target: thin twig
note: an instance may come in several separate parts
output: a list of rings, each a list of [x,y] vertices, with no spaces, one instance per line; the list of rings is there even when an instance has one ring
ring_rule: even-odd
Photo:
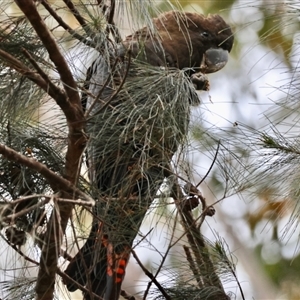
[[[25,259],[25,260],[30,262],[37,266],[41,265],[36,261],[32,259],[23,253],[18,247],[14,245],[4,237],[2,233],[0,233],[1,238],[12,248]],[[82,291],[90,294],[91,292],[83,286],[63,272],[58,268],[57,270],[57,274],[59,275],[63,278],[65,278],[73,283]],[[93,293],[91,294],[96,298],[94,299],[104,300],[101,297]]]
[[[54,201],[68,203],[76,205],[89,206],[91,207],[94,206],[94,203],[89,202],[80,200],[81,199],[76,200],[70,199],[57,198],[53,198],[53,196],[44,196],[46,195],[42,196],[46,198],[46,199],[38,203],[20,211],[21,212],[11,214],[3,218],[3,221],[6,222],[17,218],[28,213],[29,212],[34,210],[48,203],[52,200]],[[17,204],[14,202],[10,203],[13,204]]]
[[[48,195],[42,194],[33,194],[31,195],[23,196],[14,200],[7,200],[7,202],[0,202],[0,206],[2,204],[8,206],[15,206],[20,203],[29,199],[36,198],[42,198],[42,197],[46,198],[50,198],[53,197]],[[60,198],[56,198],[56,201],[66,202],[71,203],[76,205],[87,206],[89,207],[94,206],[94,201],[93,203],[85,201],[83,201],[79,199],[70,199]]]
[[[210,173],[212,169],[212,168],[214,165],[217,158],[220,146],[220,141],[218,141],[216,152],[214,158],[210,167],[203,178],[201,180],[196,186],[196,188],[200,186],[204,181]]]
[[[121,90],[124,84],[128,74],[130,66],[130,54],[129,52],[128,58],[128,62],[126,70],[121,82],[117,89],[110,97],[105,103],[95,114],[99,114],[102,111],[107,107],[110,105],[110,104],[119,93]]]
[[[40,202],[25,209],[24,209],[17,213],[13,213],[3,218],[4,223],[5,222],[8,222],[20,217],[21,216],[27,214],[27,213],[36,209],[44,205],[49,202],[50,202],[51,198],[50,198],[40,201]]]
[[[65,250],[61,249],[60,254],[60,256],[67,260],[67,261],[71,261],[73,257]]]
[[[107,86],[111,78],[112,77],[118,62],[119,62],[119,58],[116,58],[114,63],[103,85],[98,93],[96,98],[94,99],[92,103],[89,107],[87,111],[85,113],[85,118],[87,118],[94,107],[98,101],[99,101],[102,94],[102,93]],[[92,70],[94,67],[94,62],[87,72],[88,74],[87,80],[89,81],[91,78],[93,74],[89,74],[89,72],[92,72]],[[105,101],[104,106],[106,103]],[[85,96],[87,96],[86,94]],[[110,101],[109,99],[108,101]],[[107,108],[107,105],[106,106]]]
[[[27,50],[23,48],[22,51],[24,55],[29,61],[38,73],[44,80],[47,84],[47,90],[52,90],[51,95],[57,95],[62,94],[63,97],[67,97],[66,96],[63,91],[52,82],[49,77],[40,67]]]
[[[97,0],[97,3],[98,5],[102,10],[103,15],[106,17],[106,22],[107,20],[108,25],[106,29],[106,35],[108,39],[109,37],[110,32],[111,33],[117,43],[121,42],[122,40],[121,35],[118,29],[115,25],[114,19],[115,9],[115,0],[111,0],[111,4],[109,8],[109,13],[106,12],[108,8],[109,7],[105,4],[103,4],[103,0]]]
[[[109,12],[109,15],[107,20],[109,24],[112,24],[113,22],[115,10],[115,0],[111,0],[111,4]]]
[[[145,274],[145,275],[149,277],[161,292],[163,295],[167,300],[171,300],[171,298],[167,293],[165,290],[156,279],[153,275],[142,263],[134,250],[132,249],[131,251],[134,257],[138,264],[141,268]]]
[[[221,253],[223,260],[223,262],[227,265],[235,279],[238,285],[238,287],[240,291],[242,299],[244,300],[246,299],[242,288],[240,283],[238,279],[234,268],[229,258],[228,258],[224,249],[222,245],[221,247],[221,251],[218,251],[220,256]],[[221,241],[220,242],[221,244]]]
[[[178,184],[176,183],[173,189],[172,190],[172,196],[174,199],[178,210],[181,217],[181,222],[185,231],[188,241],[193,251],[197,264],[198,270],[200,274],[207,273],[204,269],[204,263],[202,255],[203,249],[205,248],[205,244],[203,239],[202,237],[196,241],[194,236],[195,232],[194,227],[196,222],[193,219],[189,211],[183,211],[180,204],[180,200],[176,200],[176,199],[180,199],[184,197],[182,193]],[[203,282],[205,286],[205,279],[207,282],[207,279],[203,278]],[[201,235],[199,231],[195,234]],[[200,272],[201,267],[202,268],[202,272]]]
[[[0,206],[2,204],[8,206],[14,206],[25,201],[29,199],[43,197],[46,195],[44,194],[33,194],[29,195],[23,196],[22,197],[12,200],[6,200],[6,202],[0,202]]]
[[[3,59],[4,63],[32,81],[36,84],[46,92],[54,99],[60,99],[60,96],[66,97],[64,96],[66,95],[61,95],[61,90],[60,93],[54,94],[52,90],[50,91],[48,87],[48,83],[43,79],[41,75],[32,70],[25,65],[19,60],[7,52],[3,50],[0,49],[0,57]]]
[[[83,36],[79,34],[66,23],[63,20],[52,8],[48,3],[46,0],[41,0],[41,3],[50,14],[57,22],[57,23],[71,35],[78,40],[84,44],[95,49],[97,49],[97,44],[95,43],[91,40],[89,40]],[[85,27],[83,28],[86,28],[86,24]]]
[[[133,296],[128,294],[125,290],[121,290],[120,295],[126,299],[127,300],[134,300],[137,299]]]
[[[75,199],[68,199],[59,197],[54,199],[56,200],[54,201],[61,202],[77,205],[80,205],[86,207],[93,207],[95,205],[95,201],[91,202],[83,201],[85,200]]]
[[[73,15],[77,20],[82,27],[86,32],[89,35],[90,32],[92,32],[85,20],[81,15],[71,0],[63,0],[64,2],[72,13]]]
[[[39,263],[36,261],[32,259],[23,253],[17,246],[13,244],[8,240],[6,239],[4,235],[0,232],[0,237],[12,248],[26,260],[36,265],[37,266],[39,266]]]
[[[173,228],[169,243],[169,248],[168,246],[167,250],[162,257],[162,259],[156,272],[154,276],[155,280],[159,274],[164,264],[165,260],[166,260],[170,250],[171,250],[172,246],[172,244],[171,244],[174,237],[176,226],[176,222],[174,222]],[[153,281],[152,279],[148,284],[147,287],[147,289],[145,290],[143,298],[144,300],[147,299],[147,296],[149,292],[151,285]]]
[[[81,257],[81,261],[83,265],[83,269],[80,270],[84,273],[82,274],[89,274],[89,268],[87,265],[86,260],[85,260],[78,241],[75,229],[73,220],[71,218],[71,225],[72,233],[75,238],[75,244],[78,250],[78,251],[76,255],[80,255]],[[85,284],[90,291],[91,289],[92,283],[90,277],[91,276],[86,276],[87,280],[86,284]],[[94,223],[92,226],[91,230],[93,230]]]
[[[99,296],[94,293],[93,293],[89,290],[80,284],[72,278],[58,268],[57,269],[56,273],[62,277],[64,279],[66,279],[76,285],[78,289],[79,289],[83,292],[92,296],[93,296],[93,299],[96,299],[103,300],[103,298]]]
[[[142,239],[135,244],[133,248],[133,249],[137,247],[140,243],[146,239],[148,235],[152,232],[154,228],[151,228],[143,237],[142,235]]]

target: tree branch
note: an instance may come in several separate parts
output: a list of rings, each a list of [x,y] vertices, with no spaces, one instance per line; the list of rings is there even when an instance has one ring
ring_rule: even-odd
[[[45,165],[34,159],[21,154],[14,150],[0,143],[0,154],[2,154],[4,158],[9,159],[7,160],[13,161],[29,168],[41,174],[48,182],[51,187],[55,191],[62,190],[67,192],[78,196],[85,199],[90,203],[94,203],[94,199],[77,188],[69,181],[52,171]],[[69,201],[63,200],[61,202],[67,202]],[[70,203],[75,204],[74,201]],[[81,204],[83,203],[78,203]]]
[[[65,98],[64,94],[57,86],[55,90],[54,91],[51,87],[49,90],[49,85],[41,75],[34,71],[29,68],[25,65],[19,60],[7,52],[0,49],[0,56],[7,65],[15,70],[32,81],[36,84],[46,92],[53,98],[58,100],[60,96],[64,96]]]
[[[77,85],[69,68],[68,64],[64,58],[53,36],[38,12],[34,0],[28,0],[26,1],[14,0],[29,21],[48,52],[50,58],[57,70],[64,87],[65,92],[67,97],[62,97],[59,102],[55,97],[57,103],[65,114],[67,121],[69,131],[68,138],[68,144],[64,176],[69,182],[65,185],[71,187],[77,183],[81,165],[82,156],[86,143],[87,138],[84,133],[84,129],[85,121],[79,93],[77,89]],[[72,211],[73,204],[64,202],[55,204],[48,224],[41,255],[40,264],[36,288],[37,300],[53,300],[55,279],[57,268],[57,263],[61,248],[62,238]],[[71,198],[75,196],[75,192],[61,188],[62,197],[67,198]],[[39,172],[43,172],[50,177],[50,182],[54,185],[52,173],[46,172],[44,165],[38,165],[39,167],[43,166]],[[31,164],[32,168],[37,166],[31,161],[23,160],[28,164]]]
[[[96,49],[98,45],[91,40],[89,40],[83,36],[79,34],[74,30],[66,23],[63,20],[52,8],[47,2],[46,0],[41,0],[41,3],[45,8],[51,15],[61,27],[67,31],[68,33],[81,42],[86,45]],[[86,24],[85,26],[82,28],[86,28]]]
[[[40,67],[37,62],[33,59],[29,52],[25,49],[22,49],[23,54],[29,61],[43,80],[44,80],[46,86],[40,86],[58,103],[61,103],[62,101],[66,101],[66,95],[63,90],[62,90],[53,83],[48,76]],[[28,75],[27,77],[32,80]]]
[[[64,2],[72,13],[73,15],[77,20],[82,27],[86,32],[88,34],[91,30],[89,29],[87,24],[85,20],[80,14],[78,10],[76,8],[71,0],[63,0]]]
[[[35,67],[36,71],[32,70],[25,65],[19,60],[7,52],[0,49],[0,56],[7,65],[15,70],[32,81],[36,84],[55,100],[65,113],[66,117],[71,121],[75,119],[69,104],[67,104],[67,97],[63,90],[62,90],[51,82],[49,78],[46,80],[46,75],[37,64],[38,63],[33,63],[33,59],[29,59],[28,52],[24,49],[22,50],[24,54]]]
[[[71,104],[80,105],[80,98],[77,89],[77,85],[74,79],[67,63],[60,51],[58,46],[54,38],[36,9],[36,6],[33,0],[24,1],[16,0],[16,3],[22,11],[29,21],[48,52],[51,60],[54,64],[57,70],[64,85],[64,88]]]

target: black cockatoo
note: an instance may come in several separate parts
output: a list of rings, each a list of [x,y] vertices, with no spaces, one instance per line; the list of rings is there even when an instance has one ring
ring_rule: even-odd
[[[106,58],[102,55],[93,63],[88,72],[87,84],[88,92],[83,97],[83,104],[89,115],[87,122],[87,131],[90,137],[87,153],[90,171],[90,181],[94,185],[97,202],[93,225],[87,241],[67,267],[65,273],[91,292],[84,295],[85,299],[93,299],[92,292],[106,300],[118,299],[132,245],[144,217],[165,178],[170,175],[169,171],[173,155],[184,142],[188,129],[190,105],[200,103],[194,88],[207,90],[207,80],[204,74],[215,72],[222,68],[226,63],[233,44],[233,36],[230,26],[218,15],[210,15],[206,17],[200,14],[171,11],[154,18],[152,31],[145,27],[126,38],[121,45],[110,46],[109,52],[114,53]],[[78,287],[73,281],[65,280],[68,291],[75,291]]]

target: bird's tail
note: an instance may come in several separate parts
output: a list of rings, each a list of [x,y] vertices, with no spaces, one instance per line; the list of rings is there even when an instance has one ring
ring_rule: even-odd
[[[105,256],[100,259],[94,266],[95,259],[95,255],[98,249],[96,249],[97,236],[99,229],[99,223],[94,223],[91,230],[90,234],[86,242],[82,248],[78,252],[70,262],[64,273],[72,279],[64,279],[64,283],[69,291],[72,292],[76,290],[81,286],[93,291],[99,290],[101,285],[105,291],[106,281],[106,258]]]
[[[113,300],[118,299],[121,289],[122,282],[125,275],[125,271],[130,255],[130,247],[125,245],[115,248],[101,232],[102,227],[98,221],[92,228],[89,237],[84,245],[70,262],[64,273],[72,279],[64,279],[64,282],[67,288],[71,293],[81,287],[80,286],[85,288],[84,299],[87,300],[97,299],[95,295],[106,300]],[[99,241],[99,237],[101,237],[101,241]]]

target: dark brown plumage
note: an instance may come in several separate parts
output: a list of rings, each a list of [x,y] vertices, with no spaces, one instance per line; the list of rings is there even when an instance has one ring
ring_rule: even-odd
[[[182,72],[172,79],[166,75],[154,77],[156,71],[152,68],[140,69],[134,61],[130,63],[124,87],[114,98],[114,94],[120,85],[120,75],[125,73],[128,66],[125,54],[130,51],[130,56],[154,66],[183,69],[191,76],[191,80],[197,88],[206,89],[208,81],[204,74],[219,71],[227,62],[227,54],[232,48],[233,38],[231,29],[219,15],[212,15],[207,17],[194,13],[184,13],[172,11],[163,14],[153,20],[154,29],[153,33],[146,27],[127,37],[119,48],[118,52],[122,62],[118,65],[112,66],[110,61],[100,57],[92,64],[87,81],[89,92],[102,101],[95,102],[94,98],[84,95],[83,100],[85,108],[92,112],[87,124],[87,130],[90,136],[90,142],[88,146],[88,154],[90,165],[90,182],[95,185],[100,196],[95,213],[98,217],[94,222],[90,235],[86,243],[70,263],[65,272],[80,284],[85,286],[92,292],[108,300],[118,299],[122,282],[133,241],[145,215],[167,173],[172,157],[180,144],[184,143],[187,132],[189,116],[189,104],[199,102],[196,93]],[[73,282],[65,280],[68,290],[73,291],[79,288]],[[92,299],[91,294],[85,293],[85,299]],[[188,92],[182,95],[181,90]],[[178,90],[179,84],[184,86]],[[102,120],[110,120],[105,124]],[[149,104],[149,99],[154,102]]]
[[[221,49],[230,52],[233,44],[233,35],[230,26],[218,15],[210,15],[207,17],[195,13],[170,11],[161,15],[157,18],[153,18],[153,24],[155,29],[153,33],[146,27],[127,37],[124,42],[127,47],[131,47],[133,52],[133,56],[140,56],[150,64],[156,66],[167,66],[181,69],[188,68],[200,68],[203,56],[208,49]]]

